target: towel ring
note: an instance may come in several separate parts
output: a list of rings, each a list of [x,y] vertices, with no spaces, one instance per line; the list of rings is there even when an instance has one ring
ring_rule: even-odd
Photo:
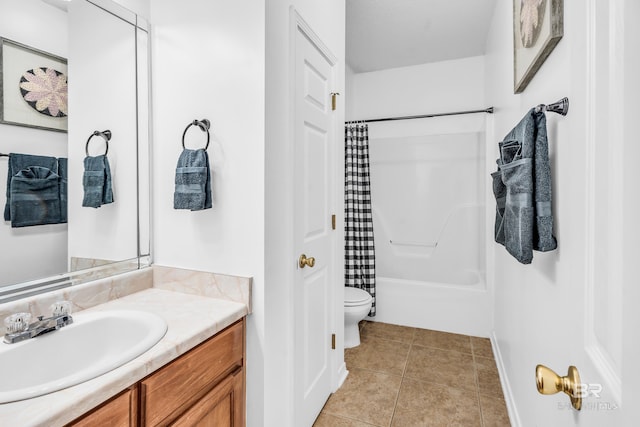
[[[112,134],[110,130],[106,130],[101,132],[96,130],[91,134],[87,140],[85,147],[85,150],[86,156],[90,156],[89,155],[88,149],[90,140],[95,136],[101,136],[105,141],[106,147],[104,155],[106,156],[108,152],[109,146],[109,142],[112,136]]]
[[[210,135],[209,131],[210,127],[210,121],[207,119],[200,120],[193,120],[185,129],[183,133],[182,140],[182,145],[183,149],[186,149],[185,144],[185,137],[188,130],[191,126],[198,126],[202,131],[207,133],[207,141],[204,150],[207,150],[210,142]]]

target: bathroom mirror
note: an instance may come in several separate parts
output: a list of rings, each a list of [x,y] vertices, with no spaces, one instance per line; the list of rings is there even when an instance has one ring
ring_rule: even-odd
[[[0,115],[0,154],[12,153],[12,157],[0,156],[0,189],[20,198],[21,187],[10,182],[20,153],[57,160],[58,190],[63,195],[62,183],[66,174],[66,201],[60,196],[61,211],[66,205],[66,220],[23,226],[16,220],[21,214],[19,202],[12,203],[11,219],[0,224],[0,303],[134,269],[149,263],[150,244],[149,137],[149,24],[142,18],[111,0],[0,0],[0,37],[7,41],[2,57],[0,104],[6,107],[3,111],[22,108],[18,113]],[[66,72],[56,70],[48,73],[59,80],[68,75],[68,107],[64,116],[49,114],[42,126],[37,125],[43,113],[37,93],[29,99],[15,77],[15,69],[35,70],[58,66],[47,61],[50,57],[66,60]],[[102,160],[98,181],[91,181],[85,171],[94,167],[85,165],[85,156],[97,157],[106,153],[109,169],[108,173]],[[36,193],[38,204],[28,206],[31,214],[51,207]],[[112,188],[113,203],[102,195],[109,182]],[[97,203],[87,201],[96,189],[100,196]],[[110,139],[105,138],[106,130],[110,130]],[[66,172],[61,165],[66,158]]]

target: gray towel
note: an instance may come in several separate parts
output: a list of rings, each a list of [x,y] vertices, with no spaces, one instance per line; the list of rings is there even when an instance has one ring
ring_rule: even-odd
[[[504,245],[505,241],[504,228],[504,216],[506,197],[506,187],[502,181],[502,174],[498,165],[498,171],[491,174],[493,185],[493,190],[496,201],[496,211],[494,229],[494,237],[496,242]]]
[[[6,193],[6,203],[4,211],[4,217],[5,221],[11,221],[11,184],[14,176],[18,174],[22,170],[32,166],[38,166],[47,168],[55,172],[57,171],[57,159],[53,157],[21,154],[12,153],[9,155],[8,168],[8,173]]]
[[[68,162],[66,158],[58,158],[58,174],[60,178],[60,183],[59,187],[60,195],[60,223],[67,223],[67,190],[68,166]]]
[[[113,203],[112,180],[108,159],[104,154],[99,156],[87,156],[84,160],[84,173],[83,178],[84,196],[82,204],[83,207],[89,207],[98,208],[105,204]]]
[[[551,176],[549,160],[545,113],[531,109],[520,122],[504,139],[499,145],[500,151],[500,159],[498,159],[498,171],[492,174],[494,191],[497,207],[495,230],[496,241],[505,245],[507,251],[520,262],[526,264],[531,263],[533,256],[533,250],[542,251],[549,251],[557,248],[557,242],[552,233],[553,221],[551,210]],[[498,181],[499,177],[502,185]]]
[[[47,224],[55,224],[61,222],[60,216],[61,212],[60,203],[59,176],[49,168],[38,166],[31,166],[20,171],[11,180],[11,196],[10,207],[12,228]]]
[[[207,209],[212,207],[211,186],[211,182],[208,153],[203,149],[193,150],[188,149],[184,149],[181,154],[177,163],[175,179],[174,209],[188,209],[192,211]]]

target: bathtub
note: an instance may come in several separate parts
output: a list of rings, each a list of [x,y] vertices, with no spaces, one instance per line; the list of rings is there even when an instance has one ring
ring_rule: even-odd
[[[435,282],[419,281],[385,277],[376,277],[376,297],[377,315],[369,320],[414,327],[444,331],[476,336],[489,336],[491,329],[491,300],[490,295],[480,274],[475,274],[477,282],[470,284],[456,284]]]

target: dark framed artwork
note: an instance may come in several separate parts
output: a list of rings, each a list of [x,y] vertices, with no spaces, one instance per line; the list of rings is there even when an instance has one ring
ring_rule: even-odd
[[[541,66],[563,36],[563,0],[513,0],[514,71],[514,93],[522,93]]]
[[[67,131],[68,98],[67,77],[67,59],[22,44],[5,38],[0,38],[0,123],[63,132]]]

